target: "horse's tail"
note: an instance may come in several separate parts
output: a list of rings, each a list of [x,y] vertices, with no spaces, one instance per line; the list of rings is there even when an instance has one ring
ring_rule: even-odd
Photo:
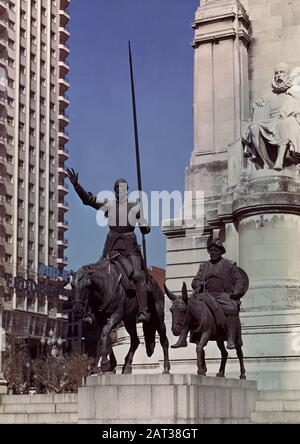
[[[155,348],[156,342],[155,338],[156,334],[156,327],[154,323],[148,322],[144,322],[143,325],[143,329],[145,341],[146,352],[148,357],[152,357]]]

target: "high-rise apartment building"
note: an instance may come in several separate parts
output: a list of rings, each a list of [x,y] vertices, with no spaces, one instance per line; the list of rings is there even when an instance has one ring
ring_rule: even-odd
[[[67,58],[69,54],[68,42],[69,34],[68,27],[69,15],[67,11],[69,0],[0,0],[0,239],[0,259],[1,293],[4,299],[3,326],[7,332],[30,338],[35,344],[52,329],[57,337],[64,336],[65,322],[62,308],[65,298],[58,289],[62,284],[62,278],[58,277],[68,263],[64,253],[67,246],[65,235],[68,226],[64,216],[69,208],[65,198],[68,191],[65,181],[65,161],[69,158],[65,145],[68,141],[67,127],[69,120],[66,110],[70,102],[66,94],[69,87]],[[47,277],[41,276],[41,265]]]

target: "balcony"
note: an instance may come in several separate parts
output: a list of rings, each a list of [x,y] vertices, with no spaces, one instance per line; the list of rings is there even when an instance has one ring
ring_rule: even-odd
[[[61,9],[60,9],[59,13],[60,17],[60,26],[61,26],[65,27],[69,21],[70,20],[70,16],[65,10]]]
[[[66,248],[68,247],[68,239],[58,239],[57,241],[57,245]]]
[[[63,61],[59,61],[58,66],[59,64],[59,75],[61,78],[68,74],[68,73],[70,69],[69,65]]]
[[[69,227],[69,225],[68,221],[58,221],[57,223],[57,227],[63,229],[67,230]]]
[[[5,69],[6,69],[7,63],[7,58],[6,58],[2,56],[0,56],[0,67],[4,68]]]
[[[65,202],[59,202],[57,203],[58,209],[63,209],[61,210],[67,211],[69,210],[69,206],[68,202],[64,201]]]
[[[70,53],[70,49],[69,48],[66,44],[60,43],[59,46],[59,56],[61,60],[63,60],[67,57],[68,57]]]
[[[69,88],[70,86],[69,82],[67,78],[60,78],[59,81],[59,93],[63,95]]]
[[[69,38],[70,37],[70,33],[67,28],[65,28],[61,26],[59,28],[59,33],[60,41],[61,43],[65,43]]]
[[[68,117],[67,116],[63,114],[59,114],[59,118],[58,116],[59,122],[59,129],[60,131],[64,131],[64,128],[68,125],[70,121]]]
[[[0,107],[3,106],[1,107],[6,107],[7,103],[7,99],[5,97],[1,96],[0,97]]]
[[[60,0],[60,7],[61,9],[65,9],[69,6],[70,2],[70,0]]]
[[[6,146],[6,144],[7,140],[5,136],[0,135],[0,146]]]
[[[67,174],[65,168],[60,166],[58,168],[58,173],[66,175]]]
[[[69,158],[69,150],[65,149],[67,148],[64,149],[63,147],[59,147],[58,150],[58,155],[62,156],[65,160]]]
[[[0,14],[1,14],[7,10],[8,5],[8,1],[6,0],[0,0]]]
[[[0,32],[2,32],[6,30],[8,26],[8,24],[7,20],[1,17],[0,18]]]
[[[5,50],[7,47],[7,40],[3,38],[0,38],[0,50]]]
[[[67,193],[69,192],[69,188],[67,184],[61,185],[63,184],[58,184],[58,191],[65,192],[63,193]]]
[[[2,128],[6,128],[7,121],[5,117],[1,116],[0,117],[0,129]]]
[[[69,98],[67,98],[69,97],[65,95],[63,96],[59,96],[59,107],[60,111],[62,111],[67,107],[69,106],[70,102]]]
[[[59,141],[60,144],[64,144],[68,142],[69,140],[69,136],[67,132],[65,130],[64,132],[60,132],[58,133]]]
[[[62,257],[64,258],[58,257],[57,260],[57,264],[61,264],[66,265],[68,264],[68,257]]]

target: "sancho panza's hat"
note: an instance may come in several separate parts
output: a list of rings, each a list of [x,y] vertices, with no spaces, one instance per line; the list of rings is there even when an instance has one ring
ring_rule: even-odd
[[[222,241],[219,239],[209,239],[207,243],[207,248],[208,250],[213,246],[217,247],[222,253],[223,254],[225,254],[226,250],[223,245]]]

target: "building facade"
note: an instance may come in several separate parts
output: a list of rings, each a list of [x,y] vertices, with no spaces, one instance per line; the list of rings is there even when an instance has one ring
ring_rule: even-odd
[[[69,0],[0,0],[0,179],[0,234],[1,240],[0,255],[1,292],[4,301],[3,314],[3,327],[8,334],[20,335],[30,339],[36,344],[52,329],[57,337],[65,337],[66,321],[62,312],[66,297],[61,290],[64,284],[63,271],[68,262],[64,252],[67,245],[66,233],[68,226],[65,216],[69,206],[65,200],[68,191],[65,181],[65,163],[69,155],[65,146],[68,141],[67,126],[70,120],[66,111],[70,101],[66,94],[69,87],[67,58],[69,54],[68,41],[69,37],[68,22],[70,18],[68,12]]]

